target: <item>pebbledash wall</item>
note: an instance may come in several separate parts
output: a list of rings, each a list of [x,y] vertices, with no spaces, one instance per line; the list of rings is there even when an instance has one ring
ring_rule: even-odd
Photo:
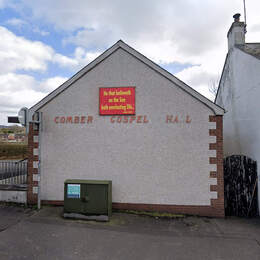
[[[113,51],[84,74],[84,73],[63,90],[50,97],[41,104],[31,109],[42,112],[41,153],[41,198],[43,203],[62,204],[64,195],[64,181],[69,178],[111,180],[113,184],[113,207],[119,209],[153,210],[177,213],[224,217],[224,211],[223,168],[222,164],[223,152],[222,125],[222,112],[218,114],[208,105],[192,95],[144,62],[148,59],[140,55],[136,56],[130,52],[138,53],[120,41],[115,46]],[[99,87],[121,87],[124,86],[135,86],[136,116],[99,116]],[[30,148],[28,203],[36,203],[38,186],[38,132],[31,123],[29,134],[29,150]]]

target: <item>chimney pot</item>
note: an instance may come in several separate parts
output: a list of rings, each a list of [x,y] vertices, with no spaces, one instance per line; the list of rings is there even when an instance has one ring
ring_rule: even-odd
[[[238,13],[237,12],[234,16],[233,14],[234,22],[239,22],[240,20],[240,16],[242,16]]]

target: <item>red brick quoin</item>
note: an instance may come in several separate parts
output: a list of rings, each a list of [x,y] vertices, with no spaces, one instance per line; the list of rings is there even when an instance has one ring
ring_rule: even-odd
[[[209,159],[211,164],[216,164],[217,171],[215,173],[214,171],[210,172],[210,178],[216,178],[217,180],[217,185],[211,185],[210,187],[210,191],[216,191],[217,193],[217,198],[215,199],[211,199],[211,209],[213,214],[218,217],[224,217],[225,215],[224,202],[224,183],[223,162],[223,116],[218,115],[216,116],[209,116],[209,121],[212,122],[216,122],[216,129],[214,130],[209,129],[209,135],[212,136],[216,136],[216,143],[210,143],[209,145],[209,149],[212,150],[216,150],[216,157],[214,158],[215,157]]]
[[[210,185],[209,190],[213,192],[217,192],[217,199],[211,199],[211,206],[173,205],[151,204],[118,203],[113,203],[113,209],[130,210],[155,211],[162,212],[166,212],[178,214],[185,214],[205,216],[218,217],[225,217],[224,204],[224,188],[223,165],[223,121],[222,116],[216,115],[218,116],[209,116],[209,122],[216,122],[216,129],[209,129],[209,136],[216,136],[216,143],[209,143],[209,150],[216,150],[216,157],[209,157],[209,164],[216,164],[216,171],[209,172],[209,178],[217,178],[217,185]],[[38,131],[33,129],[30,124],[30,129],[28,141],[30,154],[28,164],[28,189],[27,200],[29,204],[33,204],[37,203],[37,194],[33,194],[33,187],[37,187],[37,182],[33,181],[33,174],[38,174],[38,169],[33,168],[33,161],[38,161],[38,156],[33,156],[33,148],[37,148],[38,144],[33,142],[33,136],[38,135]],[[63,205],[63,201],[49,201],[42,201],[42,204]]]
[[[38,147],[38,143],[35,139],[34,136],[38,136],[38,130],[34,129],[33,125],[31,122],[29,126],[28,143],[28,169],[27,182],[28,186],[27,193],[27,203],[30,204],[36,204],[37,202],[37,195],[36,190],[38,186],[38,181],[35,181],[36,177],[33,181],[33,175],[37,176],[38,172],[38,168],[34,168],[34,163],[32,162],[38,162],[38,155],[34,155],[33,150]]]

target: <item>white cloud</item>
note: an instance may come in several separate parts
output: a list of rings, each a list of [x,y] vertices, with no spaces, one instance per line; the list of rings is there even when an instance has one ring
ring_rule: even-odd
[[[104,50],[109,46],[107,45],[111,45],[117,40],[113,34],[113,31],[108,29],[109,28],[102,28],[90,29],[86,28],[88,29],[83,29],[79,30],[75,36],[70,36],[64,39],[63,43],[65,44],[70,43],[76,44],[78,46],[82,46],[87,47],[90,49]]]
[[[260,42],[260,29],[259,14],[260,2],[255,0],[251,1],[246,1],[247,17],[247,28],[246,41],[251,42]],[[242,18],[243,20],[243,15]]]
[[[18,74],[16,70],[31,71],[39,71],[41,72],[47,70],[49,62],[57,64],[61,67],[66,67],[75,70],[79,69],[84,66],[97,56],[99,53],[86,52],[83,48],[76,48],[72,58],[57,53],[49,46],[37,41],[31,41],[24,38],[16,36],[15,34],[5,28],[0,26],[1,41],[0,42],[0,65],[1,69],[0,74],[0,122],[7,123],[6,119],[8,115],[16,114],[19,109],[24,106],[30,107],[31,106],[40,100],[48,93],[52,91],[68,79],[66,78],[57,76],[39,81],[30,75],[22,74]]]
[[[77,47],[74,54],[75,58],[78,62],[78,66],[80,66],[82,67],[89,63],[101,54],[101,52],[87,52],[83,49],[85,48]]]
[[[216,81],[218,78],[218,74],[208,70],[202,65],[200,66],[194,66],[183,70],[175,75],[177,77],[183,81],[187,84],[191,86],[196,86],[193,88],[208,98],[212,100],[214,100],[214,96],[209,90],[209,85],[210,85],[212,81]]]
[[[28,75],[22,74],[9,73],[5,75],[0,75],[0,87],[1,91],[0,96],[0,105],[3,106],[3,105],[11,107],[13,106],[17,107],[23,104],[27,106],[30,106],[35,103],[37,98],[42,96],[58,87],[67,80],[67,78],[61,77],[56,76],[56,77],[49,78],[38,81],[33,77]],[[26,94],[31,93],[28,95]]]
[[[42,30],[37,26],[29,24],[27,21],[20,19],[16,18],[12,18],[5,21],[5,24],[10,25],[17,28],[21,29],[21,27],[25,27],[30,28],[33,33],[40,34],[42,36],[48,36],[50,33],[48,31]]]
[[[8,73],[4,75],[0,75],[0,120],[1,124],[3,123],[7,124],[7,116],[16,115],[20,108],[25,106],[30,107],[42,99],[47,94],[52,91],[68,79],[63,77],[58,77],[48,78],[41,81],[37,81],[31,76],[23,74]]]
[[[63,67],[73,67],[73,68],[77,66],[78,65],[78,61],[72,58],[70,58],[66,56],[59,54],[55,54],[52,61],[55,63],[57,63]]]
[[[75,52],[73,57],[68,57],[61,54],[57,53],[49,46],[41,42],[37,41],[31,41],[24,38],[16,36],[15,34],[5,28],[0,26],[0,33],[1,37],[0,46],[0,65],[1,69],[0,74],[6,74],[4,73],[14,72],[18,70],[31,71],[37,71],[42,72],[46,71],[48,67],[48,63],[53,63],[57,64],[62,67],[66,67],[74,71],[84,66],[101,53],[97,52],[87,52],[82,48],[76,48]]]
[[[47,31],[41,30],[39,27],[35,26],[34,26],[32,30],[33,32],[41,35],[42,36],[48,36],[50,33]]]
[[[29,107],[31,106],[43,98],[46,94],[41,92],[36,91],[32,89],[24,89],[26,90],[12,92],[8,91],[0,93],[0,119],[1,124],[6,124],[7,122],[7,117],[10,116],[17,115],[18,111],[24,106]]]
[[[27,23],[27,22],[21,19],[15,18],[11,18],[13,19],[8,19],[5,23],[13,26],[17,26],[19,27],[23,25],[26,25]]]
[[[47,67],[47,62],[52,60],[53,52],[52,48],[38,41],[30,41],[22,37],[18,37],[10,31],[5,28],[0,26],[0,33],[1,37],[0,46],[0,63],[1,69],[0,73],[5,73],[14,71],[19,70],[28,70],[45,71]]]
[[[19,109],[24,106],[30,107],[31,106],[40,100],[48,93],[52,91],[68,79],[66,78],[57,76],[40,81],[29,75],[25,75],[25,71],[37,71],[42,72],[47,71],[49,63],[54,63],[61,67],[65,67],[75,71],[84,66],[95,58],[100,53],[94,52],[88,52],[83,48],[76,48],[73,57],[68,57],[54,51],[50,46],[38,41],[32,41],[16,35],[4,27],[0,26],[0,33],[1,37],[0,46],[0,65],[1,69],[0,74],[0,122],[7,123],[6,119],[8,115],[15,115]],[[9,24],[16,25],[24,24],[22,21],[13,19],[14,20],[9,20]],[[17,74],[18,70],[23,70],[24,74]]]
[[[32,89],[35,84],[35,82],[34,78],[28,75],[22,74],[6,73],[8,74],[4,74],[0,75],[0,85],[1,93],[14,93],[18,91],[23,91],[27,89]]]
[[[62,67],[67,67],[73,70],[74,71],[80,70],[81,68],[85,66],[102,53],[98,52],[87,52],[84,48],[80,47],[77,47],[75,50],[73,57],[73,58],[68,57],[63,55],[57,54],[54,55],[52,61],[52,62],[57,63]]]
[[[64,30],[68,32],[68,36],[62,41],[65,43],[73,43],[77,46],[92,50],[103,51],[118,40],[121,39],[135,48],[149,58],[160,64],[164,64],[176,62],[180,63],[199,64],[201,66],[188,69],[177,75],[193,87],[198,89],[207,88],[207,80],[214,78],[221,73],[221,70],[227,50],[226,38],[226,34],[233,20],[232,16],[234,13],[243,11],[243,3],[239,0],[229,1],[223,0],[207,1],[185,0],[179,1],[163,0],[159,1],[147,0],[142,1],[136,0],[122,2],[118,0],[112,2],[104,0],[96,1],[79,0],[76,5],[69,0],[38,0],[37,2],[32,0],[27,0],[26,4],[32,11],[34,17],[42,19],[49,23],[53,24],[55,28]],[[77,30],[76,33],[69,33],[75,30]],[[255,5],[252,9],[257,9]]]
[[[57,76],[55,77],[54,77],[46,79],[38,84],[39,85],[39,89],[41,92],[48,93],[52,91],[58,87],[68,79],[66,78]]]

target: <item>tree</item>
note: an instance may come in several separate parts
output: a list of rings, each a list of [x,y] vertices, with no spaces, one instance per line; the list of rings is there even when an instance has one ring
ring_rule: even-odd
[[[216,96],[218,89],[219,82],[218,78],[213,78],[209,81],[208,86],[208,88],[210,92],[211,93],[215,96]]]

